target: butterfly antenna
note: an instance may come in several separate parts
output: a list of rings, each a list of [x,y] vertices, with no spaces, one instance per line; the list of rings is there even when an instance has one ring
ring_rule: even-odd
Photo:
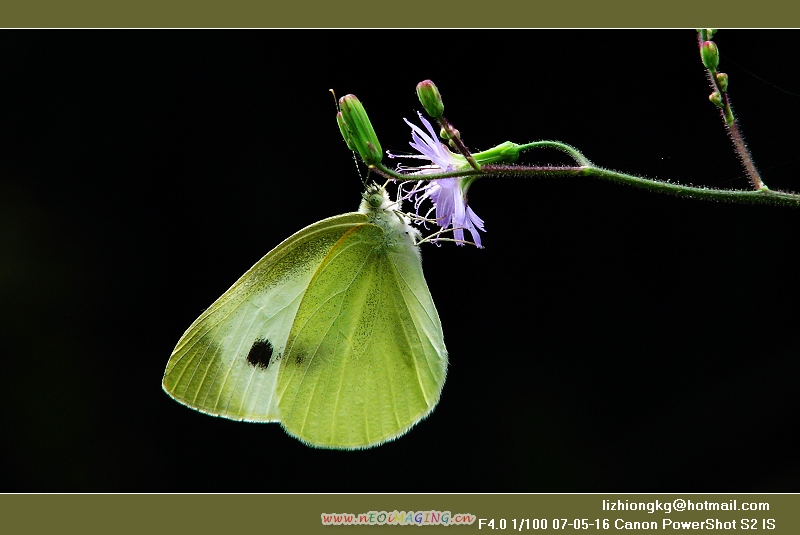
[[[359,175],[362,179],[362,183],[365,189],[366,188],[367,188],[369,183],[370,175],[371,177],[372,170],[368,168],[367,171],[366,176],[362,176],[359,167]],[[376,184],[373,179],[372,183],[376,188],[378,184]],[[355,152],[354,154],[354,160],[355,158]],[[357,164],[357,159],[356,162]]]
[[[366,187],[369,176],[369,169],[366,177],[362,175],[360,166],[359,165],[359,161],[356,155],[356,151],[352,151],[352,156],[358,175],[361,180],[364,187]]]

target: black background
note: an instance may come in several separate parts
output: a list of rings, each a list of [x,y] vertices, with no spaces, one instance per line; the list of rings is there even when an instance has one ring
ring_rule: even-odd
[[[433,414],[402,438],[372,450],[352,452],[312,450],[284,433],[278,425],[243,424],[210,417],[176,404],[160,388],[170,351],[189,324],[248,268],[281,240],[316,220],[357,209],[363,186],[336,126],[330,89],[360,96],[385,149],[405,151],[411,133],[402,120],[420,108],[413,89],[420,80],[432,78],[444,95],[445,113],[473,150],[506,141],[560,140],[576,146],[598,165],[652,177],[723,188],[749,188],[713,105],[692,31],[6,31],[0,34],[0,287],[3,431],[0,491],[207,492],[419,492],[798,491],[797,313],[799,209],[695,201],[651,193],[590,178],[484,178],[470,189],[470,205],[486,221],[485,248],[423,246],[423,266],[443,324],[451,363],[441,402]],[[796,155],[798,114],[800,87],[790,59],[798,32],[722,31],[717,37],[736,112],[768,186],[800,191]],[[566,163],[558,153],[527,153],[526,163]]]

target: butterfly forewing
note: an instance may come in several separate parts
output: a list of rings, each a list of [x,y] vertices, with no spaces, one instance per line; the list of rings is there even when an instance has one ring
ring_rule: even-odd
[[[363,214],[352,213],[323,220],[302,230],[286,240],[258,262],[190,326],[176,346],[168,363],[163,382],[164,389],[178,401],[203,412],[234,419],[252,421],[276,421],[280,419],[275,391],[279,364],[277,358],[283,351],[297,311],[309,283],[332,248],[345,234],[366,220]]]
[[[373,446],[400,436],[433,409],[438,401],[445,377],[447,357],[438,316],[423,275],[419,256],[409,235],[387,236],[384,229],[376,225],[367,224],[354,227],[344,235],[319,266],[299,306],[282,359],[277,391],[282,422],[287,431],[311,445],[335,448],[359,448]]]
[[[329,218],[301,230],[267,254],[191,325],[172,352],[163,380],[163,388],[179,402],[206,413],[233,419],[259,422],[280,421],[289,433],[316,447],[350,449],[371,447],[398,437],[431,412],[439,400],[446,373],[447,355],[437,313],[424,278],[419,253],[413,238],[418,235],[382,187],[368,186],[358,212]]]

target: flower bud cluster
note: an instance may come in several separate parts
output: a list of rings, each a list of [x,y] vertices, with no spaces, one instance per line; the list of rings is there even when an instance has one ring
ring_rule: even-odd
[[[716,71],[719,65],[719,51],[716,43],[710,40],[715,33],[715,30],[706,30],[704,35],[708,40],[703,41],[700,47],[700,53],[702,62],[711,75],[716,89],[709,97],[709,100],[716,106],[722,109],[726,108],[726,100],[725,96],[728,86],[728,74]]]

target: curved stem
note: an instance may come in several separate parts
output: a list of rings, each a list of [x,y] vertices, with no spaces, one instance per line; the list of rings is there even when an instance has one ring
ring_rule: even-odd
[[[745,204],[772,204],[782,206],[800,207],[800,194],[781,191],[772,190],[765,186],[755,190],[745,190],[721,189],[691,186],[636,176],[591,165],[579,167],[543,168],[531,168],[508,166],[491,166],[485,165],[482,170],[487,174],[497,175],[534,176],[558,176],[571,175],[592,176],[605,179],[610,181],[656,192],[702,200],[730,202]]]
[[[765,186],[755,190],[727,190],[690,186],[644,178],[597,167],[588,167],[583,170],[583,176],[593,176],[657,192],[698,199],[751,204],[769,204],[796,207],[800,207],[800,194],[771,190]]]
[[[508,144],[518,153],[527,150],[546,148],[558,150],[567,154],[577,162],[578,166],[526,166],[511,164],[485,164],[476,168],[463,168],[456,171],[440,173],[417,172],[410,174],[402,174],[390,169],[379,163],[370,167],[387,178],[402,181],[428,181],[446,178],[469,177],[476,178],[490,176],[521,177],[528,176],[592,176],[656,192],[698,199],[751,204],[770,204],[786,206],[800,207],[800,194],[770,190],[759,178],[757,172],[751,174],[756,190],[730,190],[691,186],[637,176],[611,170],[596,166],[577,149],[565,143],[551,140],[543,140],[520,145]],[[738,154],[742,157],[746,164],[752,161],[745,146],[736,142],[741,136],[732,135]],[[735,121],[731,127],[732,131],[739,132]]]
[[[471,169],[454,172],[434,174],[400,174],[379,164],[374,169],[387,178],[403,181],[424,181],[455,177],[485,177],[489,176],[506,177],[534,177],[577,176],[597,177],[617,183],[657,192],[696,199],[749,204],[768,204],[793,207],[800,207],[800,194],[771,190],[765,186],[757,190],[730,190],[691,186],[636,176],[591,165],[571,166],[529,166],[507,165],[484,165],[480,172]]]
[[[579,150],[567,144],[557,141],[544,140],[518,145],[519,152],[521,152],[529,149],[542,148],[551,148],[569,154],[580,166],[591,166],[592,164]]]
[[[794,207],[800,207],[800,194],[771,190],[766,185],[756,190],[730,190],[691,186],[636,176],[591,165],[576,167],[545,167],[503,166],[488,166],[483,166],[482,171],[487,175],[504,176],[591,176],[605,179],[610,181],[660,193],[665,193],[688,198],[746,204],[769,204]]]

